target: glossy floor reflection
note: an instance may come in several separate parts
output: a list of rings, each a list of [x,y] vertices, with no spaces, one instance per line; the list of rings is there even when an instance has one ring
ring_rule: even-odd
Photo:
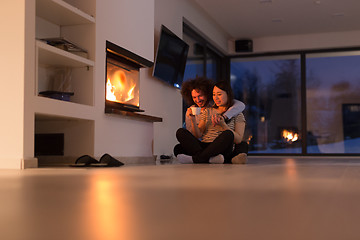
[[[192,239],[274,239],[278,240],[315,239],[360,239],[358,221],[360,214],[360,161],[353,161],[337,159],[296,160],[290,158],[279,161],[274,159],[268,161],[251,159],[249,165],[181,165],[177,164],[134,166],[125,166],[118,168],[98,168],[94,169],[62,168],[27,169],[22,171],[8,170],[0,170],[0,228],[0,238],[6,240],[41,240],[74,239],[85,240],[100,239],[104,240],[119,239],[133,240]]]

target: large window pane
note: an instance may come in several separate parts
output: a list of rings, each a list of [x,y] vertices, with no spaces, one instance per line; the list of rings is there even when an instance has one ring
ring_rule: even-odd
[[[204,50],[202,46],[194,39],[190,36],[185,33],[183,35],[183,39],[189,46],[188,56],[187,59],[184,75],[184,81],[189,80],[187,79],[192,79],[198,76],[204,76]]]
[[[301,73],[299,55],[295,56],[287,56],[267,58],[237,58],[231,60],[231,83],[236,99],[243,101],[246,105],[245,115],[247,123],[245,138],[249,143],[249,153],[275,153],[279,154],[292,153],[301,153],[301,131],[300,98],[300,85]]]
[[[225,62],[225,55],[218,50],[217,48],[210,44],[208,40],[202,36],[195,30],[191,28],[191,27],[184,23],[183,26],[183,39],[189,46],[188,56],[184,76],[184,81],[198,77],[206,77],[215,81],[224,80],[225,72],[226,71],[224,66]]]
[[[213,81],[218,81],[219,75],[217,71],[218,68],[220,63],[219,57],[215,54],[209,49],[208,49],[207,53],[206,70],[206,76],[209,78],[215,80]]]
[[[345,52],[347,53],[308,54],[306,62],[307,76],[307,89],[306,93],[307,97],[307,126],[309,135],[308,140],[307,153],[325,153],[329,154],[348,153],[360,153],[360,66],[360,52]]]
[[[204,76],[203,66],[203,62],[201,59],[201,61],[194,59],[192,59],[188,58],[186,64],[183,81],[184,81],[195,78],[199,76]]]

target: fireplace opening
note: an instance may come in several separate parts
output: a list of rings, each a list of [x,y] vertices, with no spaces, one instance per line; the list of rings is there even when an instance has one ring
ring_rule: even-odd
[[[122,64],[122,63],[108,57],[107,62],[107,69],[106,92],[106,100],[121,104],[129,107],[135,108],[139,108],[139,70],[128,65]]]
[[[105,112],[109,113],[114,110],[118,110],[134,112],[143,112],[144,110],[140,109],[140,68],[145,67],[150,67],[153,63],[119,46],[107,41],[106,44],[106,67],[105,90]]]

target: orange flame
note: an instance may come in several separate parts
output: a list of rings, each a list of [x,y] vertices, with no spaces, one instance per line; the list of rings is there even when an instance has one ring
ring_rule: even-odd
[[[253,137],[251,134],[249,137],[248,135],[248,138],[246,140],[247,144],[250,144],[250,142]]]
[[[288,142],[294,142],[298,140],[298,134],[291,131],[285,130],[283,130],[282,135],[283,138]]]
[[[124,100],[127,101],[128,101],[134,98],[134,90],[136,85],[133,85],[129,90],[127,94],[129,96]]]
[[[116,86],[112,86],[110,79],[108,78],[107,82],[106,93],[106,99],[112,101],[116,101],[116,97],[114,93],[116,88],[114,87]]]
[[[136,85],[132,79],[128,79],[126,78],[126,74],[122,71],[117,71],[112,75],[112,79],[108,78],[107,82],[106,91],[106,99],[112,101],[116,101],[125,102],[129,101],[133,99],[135,94],[134,92]]]

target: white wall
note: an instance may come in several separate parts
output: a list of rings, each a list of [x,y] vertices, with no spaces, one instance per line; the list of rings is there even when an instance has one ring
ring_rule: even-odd
[[[105,1],[97,1],[96,12],[96,61],[95,84],[95,106],[96,110],[95,129],[94,156],[99,157],[106,152],[113,156],[128,157],[135,157],[152,156],[153,152],[152,148],[154,135],[153,130],[153,123],[136,120],[112,114],[104,114],[105,90],[105,44],[106,40],[118,45],[148,60],[153,61],[154,29],[154,0],[107,0]],[[145,69],[141,69],[140,94],[147,90],[143,83],[147,81],[147,76],[142,73]],[[147,115],[152,115],[144,105],[140,102],[140,107],[145,109]],[[141,101],[144,96],[140,96]]]
[[[0,74],[1,72],[0,87],[1,91],[0,98],[0,107],[2,115],[0,127],[0,168],[20,168],[21,160],[23,158],[24,144],[23,134],[24,130],[24,76],[25,48],[24,44],[25,34],[25,0],[15,0],[11,1],[0,1],[0,31],[1,35],[0,40]]]

